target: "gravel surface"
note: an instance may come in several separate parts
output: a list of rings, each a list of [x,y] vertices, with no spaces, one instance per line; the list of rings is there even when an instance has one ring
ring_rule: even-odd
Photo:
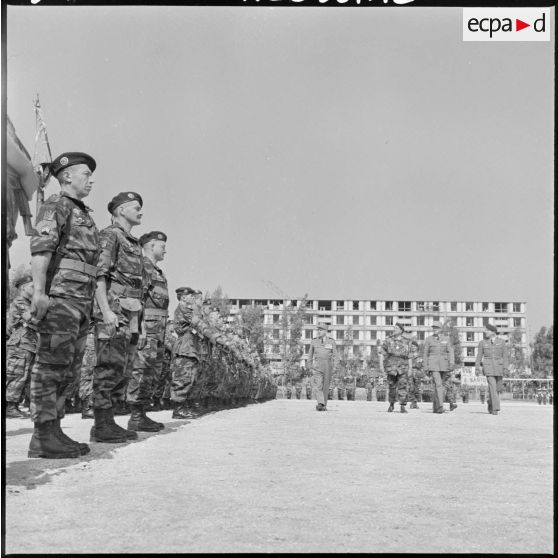
[[[329,401],[327,412],[317,413],[311,400],[278,400],[210,414],[188,422],[172,420],[170,410],[149,415],[167,425],[160,434],[140,433],[140,439],[123,445],[91,443],[91,453],[77,460],[27,459],[27,448],[32,430],[29,419],[6,420],[5,553],[339,552],[478,553],[553,553],[553,407],[524,402],[504,402],[500,416],[489,415],[480,403],[461,404],[455,412],[434,416],[427,402],[406,414],[386,413],[387,402]],[[62,423],[68,436],[87,442],[92,421],[69,414]],[[117,417],[117,422],[125,427],[128,417]]]

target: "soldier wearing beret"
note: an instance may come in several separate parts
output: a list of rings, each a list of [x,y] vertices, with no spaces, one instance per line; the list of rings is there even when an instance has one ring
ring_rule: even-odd
[[[166,253],[167,235],[160,231],[152,231],[141,236],[139,242],[142,247],[145,273],[149,276],[150,287],[148,291],[143,312],[143,326],[145,330],[141,333],[145,337],[133,358],[131,376],[127,389],[127,400],[133,411],[136,409],[141,411],[130,419],[129,428],[154,430],[152,425],[145,421],[145,411],[150,408],[151,399],[161,375],[165,348],[164,342],[168,312],[169,300],[167,280],[163,272],[157,264],[163,260]]]
[[[95,423],[91,430],[91,441],[117,443],[137,438],[136,431],[119,427],[114,420],[113,401],[123,397],[129,378],[129,371],[139,339],[141,315],[147,286],[141,249],[138,239],[131,234],[131,229],[141,223],[143,202],[141,196],[134,192],[121,192],[108,203],[108,210],[112,215],[112,224],[100,232],[100,255],[94,315],[97,341],[97,356],[93,374],[93,402]],[[137,422],[140,411],[136,409],[130,420]]]
[[[388,336],[380,346],[379,352],[383,357],[383,371],[387,374],[389,403],[388,412],[393,412],[396,400],[399,400],[401,413],[407,413],[406,406],[408,395],[408,377],[410,365],[411,353],[411,340],[405,335],[406,331],[403,324],[397,323],[394,327],[392,334]]]
[[[313,391],[317,401],[316,411],[326,411],[328,398],[330,395],[330,384],[333,373],[338,361],[338,355],[335,340],[331,337],[327,335],[329,327],[323,322],[318,325],[318,336],[313,339],[310,345],[307,361],[307,365],[313,374],[311,379]]]
[[[502,381],[504,374],[509,372],[509,348],[503,340],[497,337],[497,328],[491,324],[486,324],[484,332],[484,339],[479,342],[475,366],[477,374],[483,373],[486,377],[488,386],[488,412],[496,416],[500,410],[499,392],[502,390]]]
[[[6,349],[6,418],[19,418],[30,417],[27,413],[18,408],[29,382],[31,371],[35,358],[37,339],[37,328],[31,321],[31,301],[33,294],[33,279],[30,273],[25,273],[14,280],[14,285],[18,290],[18,295],[11,304],[8,312],[6,324],[6,333],[8,337]]]
[[[423,351],[423,364],[426,371],[431,374],[434,386],[433,395],[433,412],[437,414],[444,414],[444,406],[445,397],[447,393],[453,394],[453,386],[451,383],[451,374],[455,365],[455,360],[453,346],[449,337],[442,332],[442,325],[439,321],[435,321],[432,326],[433,328],[433,335],[428,337],[425,341]],[[450,411],[452,411],[458,406],[454,403],[450,403]]]
[[[34,234],[31,238],[32,272],[34,289],[31,307],[31,313],[36,321],[39,336],[35,361],[31,374],[31,417],[34,423],[34,431],[28,453],[29,457],[60,458],[77,457],[90,451],[87,444],[77,442],[66,436],[59,425],[64,413],[66,391],[72,384],[82,360],[90,320],[93,297],[96,286],[97,265],[99,254],[99,234],[88,208],[82,200],[89,195],[93,184],[91,177],[96,167],[96,161],[84,152],[61,153],[50,165],[51,174],[60,182],[61,191],[47,199],[38,213]]]

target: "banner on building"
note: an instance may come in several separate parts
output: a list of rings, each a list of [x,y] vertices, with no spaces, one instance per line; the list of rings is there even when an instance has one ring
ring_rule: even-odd
[[[483,375],[476,375],[474,368],[470,367],[465,367],[461,369],[461,385],[464,386],[474,387],[476,386],[487,385],[486,377]]]

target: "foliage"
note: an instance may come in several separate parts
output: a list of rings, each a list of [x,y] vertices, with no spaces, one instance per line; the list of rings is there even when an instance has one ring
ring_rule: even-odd
[[[226,319],[230,314],[231,308],[231,304],[229,299],[227,295],[223,293],[221,286],[219,285],[213,292],[209,297],[211,299],[211,303],[213,307],[217,308],[222,318]]]
[[[280,323],[282,332],[281,339],[281,353],[284,369],[288,378],[294,381],[298,380],[302,377],[303,372],[300,366],[300,361],[303,354],[303,345],[301,341],[307,308],[306,307],[308,294],[303,296],[299,307],[284,303]]]
[[[515,328],[511,333],[509,342],[510,346],[510,370],[511,372],[520,376],[524,376],[527,370],[528,363],[522,343],[522,333],[521,328]]]
[[[545,378],[553,375],[553,325],[547,329],[544,325],[536,335],[534,341],[531,345],[532,349],[532,367],[536,377]]]
[[[463,364],[463,359],[461,342],[458,330],[449,318],[443,325],[442,332],[449,336],[451,342],[454,350],[455,361],[455,365],[459,367]]]
[[[240,309],[240,324],[242,328],[243,334],[256,349],[262,362],[265,362],[264,341],[264,330],[263,321],[264,311],[262,305],[257,305],[253,306],[246,306]]]

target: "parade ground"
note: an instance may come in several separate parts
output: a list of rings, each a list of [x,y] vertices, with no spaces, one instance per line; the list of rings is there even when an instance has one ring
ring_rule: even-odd
[[[6,420],[5,519],[5,553],[73,553],[316,552],[424,553],[553,553],[553,407],[529,402],[503,401],[501,415],[491,416],[479,402],[460,404],[456,411],[436,416],[427,402],[405,414],[386,412],[387,402],[329,401],[327,412],[316,412],[312,401],[283,399],[208,414],[186,422],[171,419],[171,410],[150,414],[167,426],[160,434],[140,433],[137,441],[117,445],[90,443],[91,453],[76,460],[29,459],[26,452],[33,427],[28,419]],[[66,434],[80,441],[88,441],[91,422],[74,413],[62,421]],[[115,420],[124,427],[129,417],[121,416]]]

